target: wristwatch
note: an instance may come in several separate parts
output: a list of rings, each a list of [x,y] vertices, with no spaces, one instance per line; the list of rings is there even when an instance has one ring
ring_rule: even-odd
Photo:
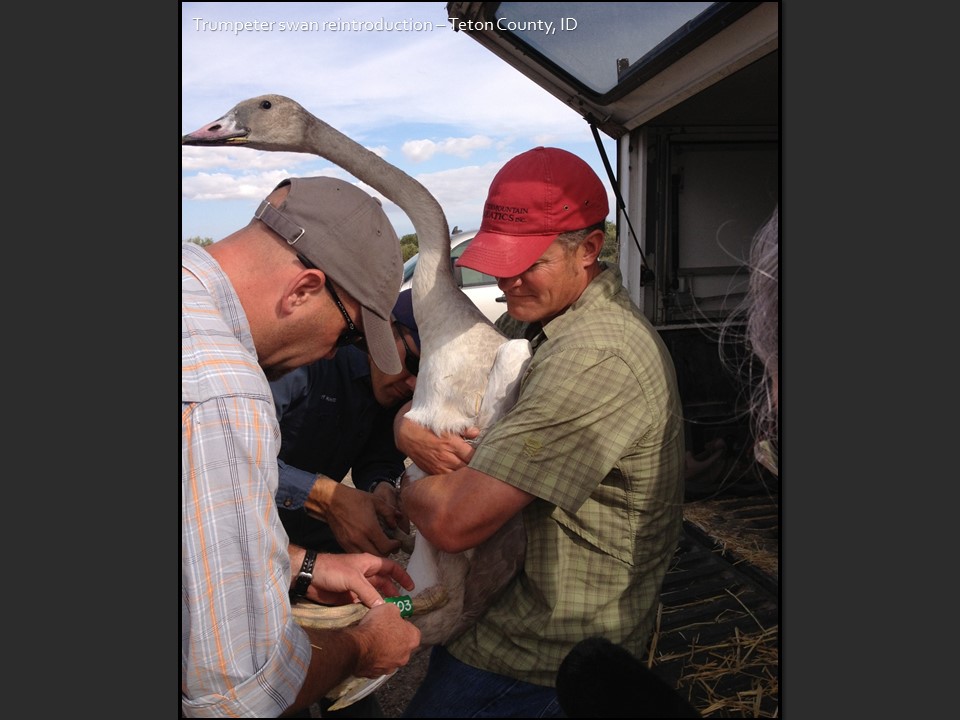
[[[399,491],[400,481],[402,473],[395,478],[379,478],[373,481],[369,487],[368,492],[373,493],[379,484],[385,482],[393,486],[395,490]]]
[[[313,569],[316,559],[317,554],[315,550],[307,549],[302,565],[297,576],[296,582],[293,589],[293,594],[298,597],[304,597],[313,579]]]

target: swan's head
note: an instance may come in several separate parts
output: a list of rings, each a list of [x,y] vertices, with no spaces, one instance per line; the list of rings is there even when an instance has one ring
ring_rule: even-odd
[[[290,151],[313,152],[306,143],[308,125],[320,122],[294,100],[280,95],[269,94],[242,101],[217,120],[181,137],[181,145],[210,146],[239,146],[268,151]]]

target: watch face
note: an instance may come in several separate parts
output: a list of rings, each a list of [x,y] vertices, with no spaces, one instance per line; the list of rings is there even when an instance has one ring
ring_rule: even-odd
[[[296,579],[293,592],[295,596],[303,597],[306,593],[312,580],[312,572],[315,562],[317,553],[312,550],[307,550],[301,567]]]
[[[296,596],[303,597],[305,596],[312,580],[312,575],[308,574],[300,573],[298,577],[293,591]]]

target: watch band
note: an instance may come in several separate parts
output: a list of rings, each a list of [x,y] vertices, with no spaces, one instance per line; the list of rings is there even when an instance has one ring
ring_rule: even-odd
[[[378,478],[371,483],[367,492],[373,493],[379,484],[385,482],[393,486],[395,490],[399,490],[400,479],[402,474],[394,478]]]
[[[307,549],[304,559],[296,580],[293,590],[293,594],[298,597],[304,597],[313,579],[313,568],[316,560],[317,552],[311,549]]]
[[[380,483],[386,482],[392,484],[392,480],[388,478],[380,478],[373,480],[368,489],[368,493],[373,493],[376,489]]]

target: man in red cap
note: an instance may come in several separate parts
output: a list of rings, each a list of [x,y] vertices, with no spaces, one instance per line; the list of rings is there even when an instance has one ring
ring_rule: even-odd
[[[661,337],[629,298],[618,269],[599,262],[608,207],[606,191],[596,174],[579,158],[561,149],[538,147],[511,159],[494,178],[487,197],[481,229],[458,263],[495,276],[507,299],[507,312],[496,325],[511,338],[530,338],[534,354],[522,381],[518,402],[484,437],[474,452],[461,447],[456,452],[470,464],[407,484],[401,490],[402,508],[419,531],[445,553],[476,547],[520,511],[528,537],[524,567],[476,624],[444,647],[434,647],[428,675],[404,714],[411,717],[487,716],[492,717],[562,717],[554,686],[559,664],[579,640],[600,635],[641,656],[654,624],[660,587],[681,531],[684,454],[682,412],[673,364]],[[421,445],[424,432],[405,419],[397,426],[398,444],[422,468],[437,473],[437,439]]]

